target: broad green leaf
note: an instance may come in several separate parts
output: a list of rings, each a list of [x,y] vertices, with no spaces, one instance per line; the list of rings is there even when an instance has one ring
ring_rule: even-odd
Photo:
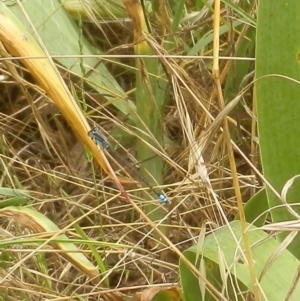
[[[299,29],[300,19],[300,1],[296,0],[289,1],[259,1],[256,48],[256,90],[258,125],[259,140],[263,173],[265,177],[279,193],[288,180],[300,173],[300,128],[299,124],[300,108],[300,87],[299,83],[300,77],[300,33]],[[270,208],[278,207],[270,211],[272,220],[276,222],[294,219],[284,205],[271,191],[267,189],[268,200]],[[291,204],[299,201],[300,189],[299,181],[295,182],[286,201]],[[299,235],[298,235],[288,249],[300,259]],[[295,207],[296,212],[300,213],[299,207]],[[283,234],[280,239],[284,238]]]
[[[215,287],[219,292],[223,292],[223,296],[229,300],[247,300],[247,293],[251,293],[252,287],[248,265],[245,256],[245,248],[242,236],[241,226],[239,221],[234,221],[229,226],[225,226],[217,230],[206,238],[201,250],[201,254],[206,264],[206,277]],[[299,262],[288,250],[283,250],[272,263],[268,263],[272,255],[278,251],[279,243],[271,236],[259,229],[249,225],[247,233],[249,238],[254,266],[257,280],[261,290],[261,300],[281,301],[286,299],[296,277],[298,273]],[[204,300],[201,296],[199,280],[181,260],[180,263],[180,274],[185,301],[198,300]],[[185,256],[199,269],[199,259],[196,263],[196,255],[199,251],[196,245],[183,252]],[[298,301],[300,294],[300,286],[296,284],[295,290],[288,300],[291,301]],[[223,282],[220,271],[220,258],[222,258],[222,264],[226,266],[227,283]],[[215,300],[207,290],[205,301]],[[239,297],[236,296],[239,291]]]

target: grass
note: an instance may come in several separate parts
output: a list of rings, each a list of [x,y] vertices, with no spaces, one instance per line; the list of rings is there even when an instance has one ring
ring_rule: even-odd
[[[219,10],[199,1],[179,1],[174,7],[166,1],[154,2],[150,9],[147,2],[145,14],[151,26],[151,31],[140,25],[144,18],[143,13],[134,1],[119,1],[115,6],[118,12],[114,14],[111,7],[108,15],[96,9],[70,13],[77,20],[71,21],[57,1],[52,8],[36,3],[35,10],[39,9],[44,20],[38,20],[31,6],[23,4],[34,29],[25,39],[16,27],[14,34],[5,35],[15,39],[16,48],[4,41],[8,54],[1,67],[1,71],[6,77],[2,84],[3,90],[1,101],[1,186],[13,189],[25,190],[30,195],[26,209],[7,205],[1,211],[1,299],[6,300],[100,300],[100,295],[110,300],[125,300],[124,295],[131,296],[138,292],[148,300],[153,292],[161,291],[174,301],[181,294],[179,260],[185,261],[184,251],[193,245],[203,245],[202,236],[227,224],[243,211],[243,204],[262,187],[252,171],[249,157],[255,159],[258,146],[252,144],[254,139],[252,108],[252,85],[245,87],[244,80],[253,69],[253,27],[256,17],[251,13],[256,9],[243,1],[230,9],[223,3]],[[162,207],[148,188],[139,184],[130,171],[123,170],[114,160],[97,148],[86,132],[95,124],[99,125],[116,151],[138,163],[144,177],[167,195],[171,203]],[[213,25],[213,11],[222,18],[220,22],[219,45],[213,43],[218,24]],[[45,57],[41,46],[45,47],[48,60],[10,60],[9,55],[21,57]],[[8,16],[21,14],[19,8],[5,8],[3,3],[2,12]],[[121,19],[122,15],[128,18],[127,12],[136,18],[134,22]],[[37,44],[34,40],[35,29],[43,43]],[[2,193],[4,201],[13,195],[7,191]],[[3,40],[5,23],[0,28]],[[231,138],[237,147],[232,149]],[[240,63],[236,55],[245,59]],[[68,1],[68,10],[74,1]],[[204,271],[195,270],[204,277]],[[194,16],[200,17],[193,23]]]

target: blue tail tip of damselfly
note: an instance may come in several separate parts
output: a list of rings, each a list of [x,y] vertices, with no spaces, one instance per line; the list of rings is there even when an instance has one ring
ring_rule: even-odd
[[[167,204],[169,202],[168,198],[164,195],[162,194],[158,194],[158,197],[163,205]]]

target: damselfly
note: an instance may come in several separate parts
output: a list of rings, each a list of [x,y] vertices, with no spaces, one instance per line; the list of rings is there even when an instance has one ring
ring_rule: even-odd
[[[106,151],[111,154],[111,156],[119,160],[120,162],[129,167],[132,172],[134,172],[137,177],[154,192],[162,203],[162,204],[166,204],[168,203],[168,199],[167,198],[164,194],[160,193],[157,192],[145,179],[138,171],[135,166],[134,166],[130,164],[113,151],[106,139],[100,134],[98,128],[94,127],[88,132],[88,136],[92,138],[96,144]]]

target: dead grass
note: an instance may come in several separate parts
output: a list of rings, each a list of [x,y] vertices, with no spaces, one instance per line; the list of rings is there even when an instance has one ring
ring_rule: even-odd
[[[90,240],[98,243],[95,247],[105,266],[100,282],[96,285],[61,256],[61,250],[48,243],[39,252],[27,257],[37,246],[35,239],[44,239],[46,234],[20,227],[18,221],[2,217],[1,238],[7,243],[2,248],[1,295],[6,300],[78,300],[79,295],[85,300],[100,300],[100,296],[117,301],[117,295],[108,294],[109,289],[105,288],[104,279],[108,279],[115,293],[131,294],[150,286],[164,283],[168,286],[179,283],[178,259],[171,247],[160,241],[146,222],[125,202],[112,182],[97,166],[87,160],[85,151],[60,112],[43,93],[35,81],[18,61],[13,61],[17,72],[24,80],[21,85],[3,63],[0,73],[9,75],[1,84],[1,168],[2,172],[1,183],[3,187],[22,187],[31,193],[30,206],[47,216],[72,239],[82,239],[78,226]],[[194,60],[188,61],[183,58],[160,60],[168,72],[170,102],[166,108],[164,120],[165,136],[170,140],[163,155],[166,168],[163,188],[172,203],[164,208],[166,214],[161,223],[166,235],[179,250],[183,251],[195,243],[202,227],[210,231],[223,225],[226,219],[231,221],[237,213],[236,199],[221,126],[215,127],[214,121],[220,112],[217,100],[214,96],[214,86],[210,70],[205,66],[208,61]],[[126,119],[97,95],[87,92],[88,118],[99,117],[99,124],[109,132],[121,125],[123,130],[130,129]],[[253,179],[248,163],[236,153],[235,158],[238,163],[238,174],[243,200],[249,200]],[[132,90],[134,78],[121,67],[110,63],[109,67],[125,91]],[[232,133],[236,134],[235,142],[240,145],[250,139],[250,124],[247,119],[242,125],[244,130],[240,131],[240,121],[231,124]],[[128,36],[125,40],[115,24],[112,46],[120,55],[130,53]],[[146,203],[135,194],[142,187],[131,182],[124,185],[130,196],[143,208]],[[95,261],[88,244],[77,245],[89,259]],[[100,36],[98,29],[90,25],[84,29],[92,36]],[[149,39],[158,54],[167,54],[156,42]],[[122,62],[134,66],[134,62],[125,57]],[[134,153],[133,145],[125,145],[128,152]],[[241,112],[231,114],[233,122]],[[212,190],[217,197],[218,205],[212,195]],[[187,29],[183,29],[182,35],[186,35]],[[103,40],[108,36],[102,33]],[[178,53],[184,52],[180,47]],[[243,137],[238,136],[242,131]]]

